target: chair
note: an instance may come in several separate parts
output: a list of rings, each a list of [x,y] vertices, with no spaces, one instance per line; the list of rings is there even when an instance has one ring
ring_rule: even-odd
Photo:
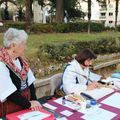
[[[60,73],[53,75],[50,79],[50,85],[51,89],[50,94],[49,96],[45,96],[41,98],[38,99],[38,101],[42,104],[46,103],[48,100],[52,100],[58,98],[59,96],[54,95],[54,93],[57,87],[60,85],[62,77],[62,73]]]
[[[55,74],[53,77],[52,75],[50,84],[51,88],[51,92],[50,95],[54,95],[54,93],[56,89],[60,84],[62,79],[62,73],[57,73],[59,74]]]

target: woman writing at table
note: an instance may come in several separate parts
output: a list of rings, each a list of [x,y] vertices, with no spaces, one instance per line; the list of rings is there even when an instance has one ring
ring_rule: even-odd
[[[76,56],[74,60],[67,64],[67,65],[63,74],[62,84],[62,88],[65,93],[68,94],[77,92],[77,93],[81,91],[87,90],[91,90],[102,87],[97,81],[101,79],[101,76],[91,72],[89,69],[89,67],[92,63],[95,58],[96,60],[96,55],[89,49],[84,49],[80,51]]]
[[[2,117],[9,113],[15,112],[20,110],[23,109],[30,108],[35,109],[40,107],[40,105],[38,101],[36,101],[37,97],[36,99],[34,84],[33,83],[35,80],[35,78],[28,64],[23,57],[26,46],[27,39],[28,37],[27,33],[23,30],[19,30],[14,28],[9,28],[4,35],[4,47],[0,49],[0,102],[0,117]]]

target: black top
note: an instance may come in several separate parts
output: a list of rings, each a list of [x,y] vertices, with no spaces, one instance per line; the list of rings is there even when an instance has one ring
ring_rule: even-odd
[[[6,66],[9,70],[10,76],[14,85],[16,86],[17,90],[9,96],[8,95],[7,100],[9,100],[14,103],[20,106],[24,109],[30,108],[31,106],[31,104],[28,99],[27,99],[21,95],[21,79],[10,69],[12,68],[9,68],[6,64]],[[30,90],[31,97],[30,100],[36,100],[37,98],[36,99],[34,84],[33,83],[29,86],[28,86]],[[28,85],[28,80],[26,80],[26,84]],[[22,64],[21,65],[22,67]]]

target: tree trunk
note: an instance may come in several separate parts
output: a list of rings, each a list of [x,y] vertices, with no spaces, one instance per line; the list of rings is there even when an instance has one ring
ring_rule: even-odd
[[[30,29],[29,28],[31,25],[32,20],[31,19],[31,15],[32,17],[31,13],[31,9],[29,8],[31,8],[30,1],[32,0],[26,0],[26,17],[25,15],[26,19],[25,17],[26,21],[26,29]]]
[[[90,29],[91,17],[91,0],[88,0],[88,34],[90,34]]]
[[[115,31],[117,31],[117,21],[118,13],[118,9],[119,3],[118,5],[119,1],[120,0],[116,0],[116,4],[115,13]]]
[[[64,22],[64,0],[56,0],[56,21],[57,23],[61,23]]]
[[[18,17],[19,21],[22,21],[23,20],[23,16],[22,7],[20,7],[18,11]]]
[[[33,13],[32,8],[33,0],[30,0],[30,6],[31,18],[33,18]]]
[[[9,20],[9,16],[8,7],[8,0],[5,0],[5,5],[4,14],[5,20]]]

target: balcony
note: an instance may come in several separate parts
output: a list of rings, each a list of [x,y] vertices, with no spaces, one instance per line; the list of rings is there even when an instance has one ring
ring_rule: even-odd
[[[102,7],[101,9],[100,7],[100,11],[106,11],[108,9],[106,7]]]
[[[106,19],[106,16],[100,16],[99,19]]]

